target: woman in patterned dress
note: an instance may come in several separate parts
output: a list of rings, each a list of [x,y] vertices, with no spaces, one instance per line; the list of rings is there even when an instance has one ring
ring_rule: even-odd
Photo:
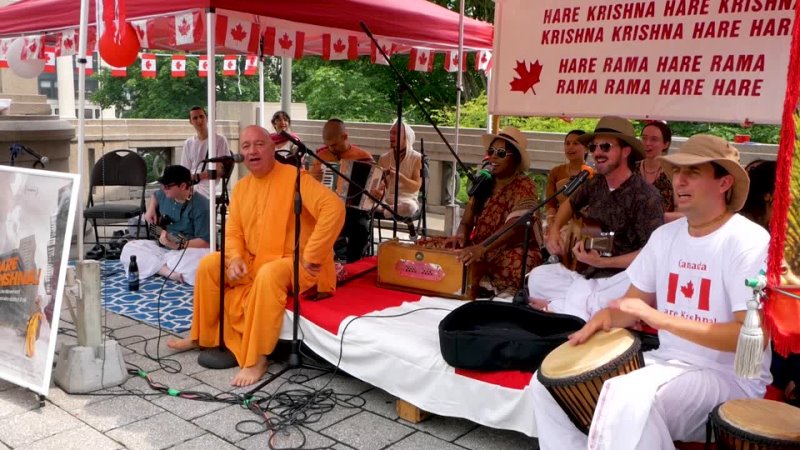
[[[664,213],[664,223],[669,222],[683,216],[681,213],[675,211],[675,204],[674,193],[671,180],[671,175],[664,172],[660,163],[658,157],[666,154],[671,144],[672,131],[666,123],[659,121],[651,121],[644,126],[640,138],[645,148],[645,158],[636,163],[636,169],[647,182],[655,187],[661,194]]]
[[[422,244],[431,247],[460,249],[457,256],[466,264],[472,265],[473,280],[485,279],[496,293],[513,292],[519,287],[523,253],[524,229],[520,226],[505,234],[490,245],[484,247],[483,242],[495,233],[507,226],[536,205],[538,193],[535,183],[526,175],[530,162],[526,149],[527,141],[523,133],[513,127],[505,127],[500,133],[483,135],[483,143],[493,176],[490,180],[482,183],[468,203],[456,234],[450,237],[425,239]],[[527,256],[527,271],[539,265],[542,261],[537,230],[541,229],[538,219],[534,216]]]

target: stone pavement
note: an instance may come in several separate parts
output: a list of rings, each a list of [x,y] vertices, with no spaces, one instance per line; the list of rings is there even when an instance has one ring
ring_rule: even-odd
[[[42,409],[32,392],[0,381],[0,449],[85,449],[98,450],[128,448],[133,449],[268,449],[268,433],[251,434],[262,429],[263,419],[241,406],[217,402],[196,401],[161,394],[151,389],[143,377],[134,377],[119,387],[110,388],[90,395],[70,395],[53,385]],[[478,449],[538,449],[537,440],[515,432],[488,428],[463,419],[434,416],[416,425],[399,419],[395,409],[395,398],[379,389],[343,374],[333,377],[327,373],[306,371],[307,380],[281,377],[258,393],[265,396],[278,390],[329,387],[342,397],[346,394],[359,394],[364,406],[349,406],[340,403],[313,423],[302,425],[288,434],[276,433],[271,444],[276,448],[387,449],[432,449],[439,450]],[[217,394],[228,392],[241,393],[248,389],[232,390],[228,384],[236,369],[208,370],[198,365],[196,352],[174,353],[164,345],[169,333],[160,333],[157,328],[109,312],[104,318],[105,331],[122,345],[126,364],[136,366],[147,372],[153,380],[171,388]],[[75,328],[65,310],[61,316],[58,343],[75,343]],[[284,366],[273,362],[269,371],[274,373]]]

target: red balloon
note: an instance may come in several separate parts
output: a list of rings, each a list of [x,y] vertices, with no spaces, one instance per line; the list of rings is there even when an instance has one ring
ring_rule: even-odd
[[[113,26],[106,28],[100,40],[98,45],[100,56],[110,65],[114,67],[128,67],[136,61],[140,47],[137,33],[135,29],[131,24],[126,22],[123,28],[120,43],[114,41],[114,30]]]

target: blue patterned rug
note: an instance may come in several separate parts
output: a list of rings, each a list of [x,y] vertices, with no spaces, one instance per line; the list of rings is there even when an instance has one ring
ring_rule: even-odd
[[[140,283],[140,290],[133,292],[129,291],[124,269],[119,260],[103,260],[101,264],[101,289],[102,303],[107,310],[154,326],[158,326],[177,333],[191,329],[193,288],[185,284],[181,284],[168,280],[164,285],[165,278],[156,275]],[[159,292],[161,292],[161,297],[159,302]]]

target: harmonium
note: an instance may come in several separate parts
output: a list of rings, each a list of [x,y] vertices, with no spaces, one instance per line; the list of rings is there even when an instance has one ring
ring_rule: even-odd
[[[457,251],[450,249],[433,249],[409,243],[402,243],[396,239],[380,243],[378,248],[377,265],[378,286],[432,296],[460,299],[475,299],[477,292],[477,282],[472,279],[471,266],[466,266],[457,259]]]

